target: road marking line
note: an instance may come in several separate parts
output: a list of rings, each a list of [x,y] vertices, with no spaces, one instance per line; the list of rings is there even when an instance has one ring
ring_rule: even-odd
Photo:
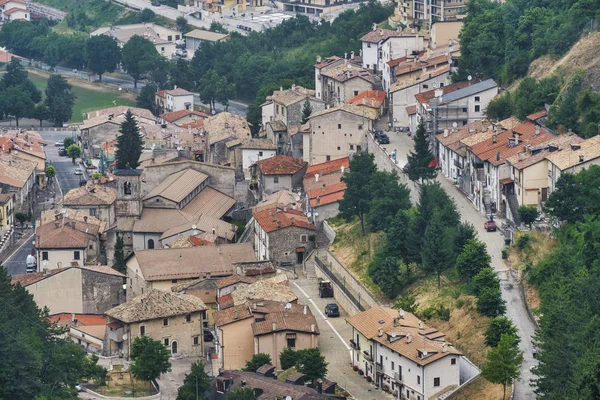
[[[305,297],[312,303],[319,314],[331,328],[340,340],[347,350],[351,350],[350,346],[347,344],[345,340],[341,335],[334,327],[321,311],[316,304],[306,292],[295,282],[292,283],[305,295]]]
[[[34,233],[32,233],[15,251],[5,260],[9,260],[19,251],[20,251],[23,246],[28,243],[30,239],[34,236]],[[22,261],[25,262],[25,261],[26,260]]]

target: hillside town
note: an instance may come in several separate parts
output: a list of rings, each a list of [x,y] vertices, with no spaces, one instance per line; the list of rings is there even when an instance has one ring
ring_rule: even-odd
[[[204,1],[90,0],[86,6],[0,0],[0,195],[0,349],[0,399],[198,399],[217,400],[402,399],[411,400],[596,398],[598,391],[597,323],[598,313],[597,217],[600,213],[600,111],[597,7],[592,12],[575,0],[565,10],[554,1],[525,5],[516,0],[426,1]],[[520,21],[510,26],[508,14]]]

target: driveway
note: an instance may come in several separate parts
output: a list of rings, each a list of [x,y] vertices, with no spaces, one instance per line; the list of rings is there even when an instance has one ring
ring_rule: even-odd
[[[515,277],[511,275],[501,257],[501,251],[504,244],[504,236],[499,232],[488,232],[483,228],[486,218],[476,210],[471,201],[448,179],[439,173],[437,180],[454,201],[463,221],[469,222],[475,226],[479,239],[486,244],[488,252],[492,259],[492,266],[496,270],[501,281],[502,296],[507,305],[507,315],[519,330],[519,334],[521,338],[520,347],[524,354],[524,359],[521,369],[521,380],[515,383],[515,400],[528,400],[536,398],[533,387],[529,384],[533,376],[530,368],[538,363],[532,356],[533,347],[532,338],[535,331],[535,326],[529,318],[519,291],[519,287]],[[390,145],[383,145],[389,151],[396,150],[397,165],[402,166],[407,162],[407,156],[414,146],[413,139],[404,132],[398,133],[392,131],[386,132],[390,138]],[[384,123],[378,129],[385,129]]]
[[[312,313],[316,317],[320,332],[319,341],[319,348],[329,364],[328,369],[327,379],[334,381],[340,386],[345,389],[356,399],[364,400],[393,399],[391,395],[376,389],[374,385],[368,383],[365,379],[360,377],[353,370],[351,364],[350,348],[348,342],[352,335],[352,328],[344,321],[349,315],[340,306],[340,318],[328,318],[323,314],[326,304],[335,302],[333,298],[323,299],[319,298],[316,279],[301,278],[291,282],[290,286],[298,297],[300,303],[309,305]]]

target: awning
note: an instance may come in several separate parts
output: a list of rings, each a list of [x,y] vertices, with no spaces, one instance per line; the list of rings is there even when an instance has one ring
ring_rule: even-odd
[[[305,247],[297,247],[296,250],[297,253],[302,253],[306,251]]]
[[[296,334],[294,333],[287,333],[286,335],[286,339],[296,339]]]
[[[506,185],[514,182],[514,179],[510,178],[502,178],[504,179],[500,179],[499,182],[504,185]]]

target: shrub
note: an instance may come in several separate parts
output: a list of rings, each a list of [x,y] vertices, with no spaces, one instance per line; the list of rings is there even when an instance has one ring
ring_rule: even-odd
[[[465,303],[466,302],[462,299],[457,299],[456,304],[456,308],[461,309]]]
[[[425,309],[422,314],[423,319],[427,320],[432,318],[434,315],[436,311],[433,307],[429,307]]]
[[[366,379],[369,383],[372,382],[372,377],[371,376],[367,376]]]
[[[397,298],[395,303],[394,308],[400,309],[413,313],[417,310],[416,309],[415,297],[411,295],[405,295]]]
[[[286,370],[292,367],[296,364],[298,357],[298,356],[297,352],[292,349],[288,347],[281,352],[279,358],[280,356],[281,369]]]
[[[436,311],[438,318],[444,321],[449,321],[450,317],[450,309],[440,304],[438,307],[438,309]]]
[[[517,247],[521,250],[524,250],[529,244],[531,240],[531,236],[528,234],[523,234],[517,238],[516,243]]]
[[[361,377],[362,376],[364,375],[364,372],[361,370],[359,370],[358,373]]]

